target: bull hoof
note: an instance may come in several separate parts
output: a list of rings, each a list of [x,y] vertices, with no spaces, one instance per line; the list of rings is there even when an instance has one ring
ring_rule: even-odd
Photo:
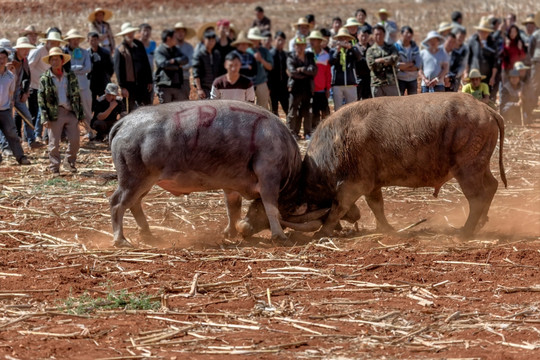
[[[332,235],[327,232],[328,231],[326,231],[322,230],[318,231],[313,235],[313,239],[320,239],[324,237],[329,237]]]
[[[134,247],[130,242],[125,239],[122,239],[114,241],[113,245],[118,248],[132,248]]]
[[[283,233],[272,234],[271,240],[275,240],[284,241],[288,240],[288,237],[282,232]]]
[[[224,237],[228,239],[232,239],[235,238],[238,233],[235,227],[230,226],[226,226],[228,227],[223,231]]]

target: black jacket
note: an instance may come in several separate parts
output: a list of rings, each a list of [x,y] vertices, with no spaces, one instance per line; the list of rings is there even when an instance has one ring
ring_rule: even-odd
[[[198,48],[193,57],[193,78],[199,78],[201,83],[201,87],[206,90],[211,90],[214,79],[218,77],[220,72],[221,61],[221,57],[219,51],[215,48],[213,49],[211,54],[207,52],[206,47],[201,44]]]
[[[289,75],[288,88],[291,93],[309,92],[314,93],[314,78],[318,70],[313,53],[311,52],[305,52],[305,60],[303,61],[299,59],[294,51],[288,54],[287,61],[287,71]],[[297,71],[299,67],[303,67],[303,71]]]
[[[114,54],[114,69],[117,79],[119,87],[125,88],[127,83],[126,76],[126,65],[125,63],[126,59],[125,55],[128,50],[131,55],[135,77],[135,84],[137,88],[144,88],[144,91],[147,92],[146,86],[153,83],[153,77],[146,51],[143,43],[138,40],[134,39],[131,47],[126,45],[125,41],[119,46],[117,48]]]
[[[160,44],[156,50],[154,55],[154,59],[156,66],[154,77],[155,84],[160,87],[166,87],[181,88],[183,81],[183,71],[182,66],[188,63],[189,59],[181,52],[179,48],[175,46],[171,47],[168,47],[164,44]],[[173,64],[169,60],[174,60]]]
[[[332,86],[357,85],[357,76],[356,72],[357,64],[361,59],[360,48],[353,46],[346,51],[345,66],[345,72],[340,61],[340,51],[337,51],[337,49],[332,49],[330,55],[330,63],[332,66]]]
[[[279,51],[275,48],[273,48],[269,51],[273,58],[274,67],[268,72],[268,80],[267,84],[270,90],[280,90],[287,87],[289,77],[287,74],[287,53],[285,50]]]
[[[89,51],[92,64],[92,69],[90,73],[88,73],[88,78],[90,81],[90,87],[91,91],[95,96],[99,96],[103,95],[106,86],[110,81],[111,77],[114,72],[114,68],[111,56],[109,50],[98,46],[98,50],[94,52],[90,47],[88,50]]]

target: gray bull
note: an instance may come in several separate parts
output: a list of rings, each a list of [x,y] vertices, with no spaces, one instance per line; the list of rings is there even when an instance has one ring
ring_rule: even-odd
[[[424,187],[434,187],[436,197],[441,186],[452,178],[456,178],[469,203],[470,212],[463,229],[464,235],[468,236],[487,221],[487,214],[498,185],[490,170],[490,158],[500,137],[499,158],[500,175],[506,187],[507,184],[503,164],[504,121],[497,112],[467,94],[457,93],[437,93],[400,97],[389,97],[370,99],[345,107],[324,121],[314,134],[303,163],[303,183],[306,199],[311,208],[332,208],[316,236],[329,236],[340,219],[350,210],[360,196],[364,195],[377,220],[377,227],[381,230],[392,230],[384,214],[381,188],[387,186]]]
[[[258,106],[236,101],[197,101],[193,102],[182,102],[142,108],[125,117],[114,126],[110,133],[112,157],[118,174],[118,188],[110,199],[115,247],[132,246],[123,236],[123,217],[126,209],[130,209],[143,235],[150,235],[150,230],[141,206],[141,201],[155,183],[176,196],[193,192],[220,189],[224,190],[229,222],[225,232],[228,236],[235,236],[237,226],[245,237],[261,229],[240,220],[242,197],[249,199],[261,199],[265,210],[259,214],[266,219],[258,221],[269,225],[274,238],[286,238],[279,221],[279,212],[291,213],[294,206],[297,187],[301,171],[301,156],[296,142],[287,128],[278,117]]]

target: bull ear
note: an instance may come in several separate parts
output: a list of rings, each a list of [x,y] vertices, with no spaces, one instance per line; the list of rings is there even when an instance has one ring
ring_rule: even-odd
[[[304,232],[312,232],[318,230],[322,225],[322,221],[320,220],[314,220],[309,222],[299,223],[295,223],[289,222],[285,220],[280,220],[281,225],[284,227],[288,227],[294,230]]]
[[[305,223],[311,221],[320,219],[326,215],[330,209],[331,208],[325,208],[323,209],[319,209],[314,211],[308,212],[302,215],[290,216],[285,219],[288,221],[294,223]]]

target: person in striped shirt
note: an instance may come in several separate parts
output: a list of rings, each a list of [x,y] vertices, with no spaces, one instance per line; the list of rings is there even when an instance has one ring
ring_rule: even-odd
[[[255,93],[252,81],[247,77],[240,74],[240,69],[242,64],[240,56],[237,52],[233,51],[226,56],[224,65],[227,73],[215,79],[212,86],[210,99],[224,99],[245,101],[247,102],[254,103],[255,99]]]

